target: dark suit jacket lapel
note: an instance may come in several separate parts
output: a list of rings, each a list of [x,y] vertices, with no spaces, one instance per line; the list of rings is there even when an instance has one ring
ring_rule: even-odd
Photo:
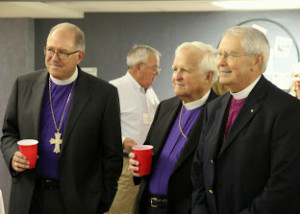
[[[234,139],[240,132],[245,126],[254,116],[259,110],[260,106],[259,101],[263,99],[266,94],[265,95],[265,90],[266,84],[267,82],[263,75],[257,84],[250,93],[245,102],[239,113],[230,130],[224,142],[220,152],[219,155],[221,155],[230,145],[234,140]]]
[[[159,117],[158,119],[161,124],[159,127],[159,133],[163,133],[158,136],[157,135],[157,140],[151,142],[154,148],[154,156],[153,158],[155,162],[158,158],[158,154],[160,154],[163,147],[166,141],[170,131],[172,128],[178,114],[180,108],[182,104],[181,100],[178,98],[174,100],[174,101],[168,108],[163,110],[160,114],[164,114],[166,116],[162,121]]]
[[[73,128],[77,121],[90,97],[89,90],[89,84],[86,78],[85,77],[86,74],[78,67],[78,78],[75,87],[75,89],[71,105],[70,110],[67,121],[65,131],[63,138],[62,150],[61,154],[62,153],[64,148],[69,141],[70,135],[73,129]]]
[[[231,99],[231,94],[228,92],[219,99],[221,99],[220,102],[215,102],[220,105],[217,109],[215,113],[215,119],[212,126],[215,127],[216,132],[218,130],[220,131],[215,133],[219,135],[214,136],[210,136],[210,138],[213,138],[211,142],[212,142],[210,146],[208,147],[209,149],[209,157],[215,157],[218,155],[219,149],[220,141],[222,141],[224,136],[224,125],[225,117],[227,116],[226,112]]]
[[[39,136],[39,132],[40,116],[43,99],[44,94],[46,85],[48,82],[48,74],[47,70],[43,70],[42,72],[41,70],[41,75],[37,78],[32,87],[32,94],[30,103],[32,104],[32,115],[34,126],[33,128],[34,132],[34,136],[37,140]]]

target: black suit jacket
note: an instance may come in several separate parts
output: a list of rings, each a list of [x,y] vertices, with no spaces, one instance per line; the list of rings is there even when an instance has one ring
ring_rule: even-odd
[[[206,108],[204,122],[199,145],[195,154],[192,170],[192,180],[195,187],[193,194],[193,214],[294,214],[300,213],[300,127],[300,101],[279,89],[262,76],[247,98],[231,128],[219,152],[218,147],[223,137],[226,111],[232,96],[228,93],[209,103]]]
[[[193,128],[174,168],[170,177],[168,185],[168,213],[173,214],[185,214],[191,212],[191,194],[193,189],[190,177],[191,166],[196,148],[199,142],[200,133],[202,128],[203,116],[203,109]],[[161,102],[157,109],[154,120],[152,124],[146,139],[145,144],[153,145],[153,154],[152,163],[154,167],[165,143],[182,105],[182,101],[177,97],[172,98]],[[138,214],[143,214],[148,201],[147,198],[150,176],[143,176],[141,181],[140,190],[137,197],[136,212]],[[211,100],[217,96],[212,90],[207,101]]]
[[[117,182],[122,169],[122,159],[123,157],[122,148],[118,96],[116,88],[109,84],[82,71],[78,68],[78,77],[63,137],[63,142],[61,149],[59,164],[59,180],[64,204],[68,214],[83,214],[81,213],[97,214],[101,213],[109,209],[117,189]],[[28,214],[31,200],[35,184],[36,174],[35,169],[26,170],[21,173],[14,172],[11,167],[11,160],[15,152],[18,150],[17,141],[25,138],[39,139],[39,131],[40,115],[44,91],[48,82],[48,74],[47,70],[41,70],[18,78],[15,84],[8,104],[3,127],[3,135],[1,139],[1,147],[4,157],[13,176],[9,212],[11,214]]]

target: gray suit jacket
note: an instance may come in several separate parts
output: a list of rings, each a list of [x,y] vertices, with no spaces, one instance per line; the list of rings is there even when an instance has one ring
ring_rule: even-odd
[[[109,209],[117,189],[117,182],[122,169],[122,160],[123,156],[122,149],[118,95],[115,87],[101,80],[83,72],[79,69],[79,73],[63,137],[63,142],[61,149],[59,164],[59,180],[64,204],[68,214],[81,213],[99,214]],[[41,70],[19,77],[16,81],[8,104],[3,127],[3,135],[1,139],[1,148],[5,159],[13,177],[12,182],[13,180],[10,203],[10,214],[28,214],[35,184],[36,174],[35,169],[27,170],[21,173],[17,173],[12,170],[10,162],[15,152],[18,150],[17,141],[25,138],[39,139],[39,129],[40,115],[43,96],[48,80],[48,74],[47,70]]]
[[[300,135],[299,131],[300,125],[300,101],[279,89],[262,76],[247,98],[220,149],[224,131],[224,122],[231,95],[228,93],[208,103],[205,113],[204,122],[199,145],[195,154],[192,170],[192,180],[194,185],[193,200],[193,214],[295,214],[300,213]]]

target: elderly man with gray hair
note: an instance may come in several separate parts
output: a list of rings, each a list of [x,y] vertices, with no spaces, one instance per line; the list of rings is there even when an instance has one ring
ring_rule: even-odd
[[[293,214],[300,213],[300,199],[299,195],[300,189],[300,136],[299,132],[300,122],[300,101],[276,87],[263,76],[268,60],[270,47],[266,36],[255,28],[247,26],[236,26],[228,30],[224,35],[218,48],[218,66],[220,83],[228,87],[230,92],[216,99],[208,104],[204,116],[204,122],[199,145],[196,152],[192,170],[192,180],[195,188],[193,194],[193,214]]]
[[[132,146],[143,144],[153,120],[156,109],[159,103],[159,101],[152,87],[153,82],[160,72],[159,63],[160,65],[160,53],[155,49],[146,45],[134,45],[127,55],[127,73],[123,76],[117,79],[110,81],[110,83],[117,87],[120,101],[122,138],[124,155],[123,160],[123,168],[121,176],[118,182],[118,191],[108,214],[132,214],[134,211],[134,207],[139,186],[134,186],[132,174],[128,170],[129,159],[128,158],[128,153],[132,151]]]
[[[136,214],[186,214],[191,213],[192,193],[193,188],[190,177],[191,166],[196,148],[198,144],[203,120],[203,110],[207,102],[218,96],[211,89],[212,84],[217,78],[217,61],[214,48],[200,42],[185,42],[178,47],[175,52],[175,56],[172,67],[173,71],[172,78],[173,86],[176,97],[171,98],[162,102],[158,107],[151,127],[146,139],[145,144],[154,146],[152,159],[153,163],[150,175],[140,176],[137,172],[139,169],[139,163],[134,158],[134,153],[130,153],[130,169],[135,177],[136,183],[140,183],[140,189],[137,200],[136,209]]]

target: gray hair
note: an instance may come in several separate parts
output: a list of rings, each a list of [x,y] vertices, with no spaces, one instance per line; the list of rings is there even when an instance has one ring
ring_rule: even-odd
[[[152,54],[153,54],[157,57],[158,61],[161,55],[159,51],[149,46],[145,45],[134,45],[127,55],[127,67],[129,68],[133,68],[136,63],[146,63],[149,55]]]
[[[63,28],[67,29],[75,33],[75,39],[74,44],[77,49],[81,51],[85,51],[85,38],[84,33],[80,28],[73,24],[66,22],[64,23],[62,23],[58,24],[51,28],[51,29],[48,36],[47,41],[49,37],[56,29],[63,27],[61,28]]]
[[[177,55],[180,50],[188,48],[189,49],[193,49],[202,53],[203,53],[203,57],[200,63],[200,58],[199,61],[199,68],[201,72],[204,72],[213,71],[214,75],[212,81],[212,83],[216,82],[218,78],[217,60],[216,53],[216,49],[214,48],[210,45],[202,43],[202,42],[195,41],[193,42],[185,42],[178,46],[175,51],[175,55]]]
[[[262,73],[266,70],[267,64],[269,58],[270,50],[270,46],[265,34],[255,28],[248,26],[236,26],[227,30],[224,35],[228,35],[239,36],[239,35],[243,36],[243,38],[241,42],[241,45],[244,50],[247,54],[248,55],[253,55],[262,54],[263,56],[263,62],[261,66]]]

